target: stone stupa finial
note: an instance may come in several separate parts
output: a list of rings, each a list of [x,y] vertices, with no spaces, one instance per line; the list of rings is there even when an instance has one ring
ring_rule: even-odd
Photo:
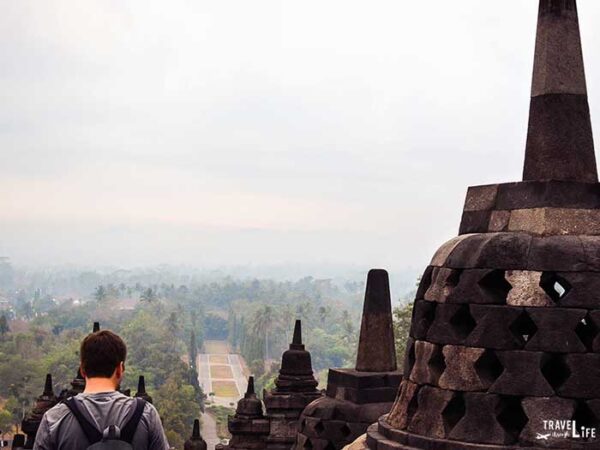
[[[576,0],[540,0],[530,110],[529,124],[523,177],[524,181],[558,180],[565,181],[598,182],[598,178],[588,100]]]
[[[143,398],[145,400],[150,403],[154,402],[153,401],[152,397],[146,392],[145,381],[145,377],[142,375],[140,375],[138,380],[138,384],[137,391],[135,395],[135,397]]]
[[[388,272],[381,269],[373,269],[368,272],[360,335],[357,355],[356,370],[367,372],[387,372],[396,370],[397,366],[393,327],[392,312]]]
[[[195,419],[194,422],[192,435],[184,444],[184,450],[207,450],[207,444],[202,437],[200,433],[200,423],[198,419]]]

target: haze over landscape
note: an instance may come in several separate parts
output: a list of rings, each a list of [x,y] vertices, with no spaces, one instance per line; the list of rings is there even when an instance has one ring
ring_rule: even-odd
[[[374,3],[334,0],[326,2],[230,1],[221,2],[91,1],[60,0],[47,3],[24,0],[4,3],[0,31],[0,98],[1,196],[0,251],[18,265],[42,266],[67,264],[129,266],[162,264],[187,264],[200,267],[291,264],[355,266],[362,271],[373,266],[420,271],[438,244],[456,234],[466,185],[520,179],[526,129],[537,2],[521,0],[502,2],[424,0],[410,3],[387,0]],[[585,56],[600,46],[599,4],[591,0],[579,2]],[[593,118],[598,117],[600,58],[586,58]]]

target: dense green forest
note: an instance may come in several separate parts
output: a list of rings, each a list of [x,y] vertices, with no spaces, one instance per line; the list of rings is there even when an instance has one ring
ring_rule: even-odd
[[[328,367],[348,367],[354,364],[364,289],[364,282],[321,280],[308,277],[293,281],[221,278],[209,279],[167,276],[159,271],[144,272],[135,274],[112,273],[113,277],[85,272],[13,273],[0,281],[0,429],[5,431],[18,424],[42,390],[45,373],[51,373],[56,394],[67,387],[77,372],[79,343],[95,322],[122,335],[128,346],[126,377],[121,387],[135,392],[138,375],[145,375],[147,388],[160,413],[171,444],[179,449],[190,432],[193,419],[199,415],[205,396],[198,384],[195,362],[205,339],[228,340],[232,348],[240,353],[257,379],[257,391],[271,387],[278,370],[280,356],[290,343],[294,320],[302,318],[304,343],[311,352],[315,370],[323,383]],[[403,354],[411,309],[396,302],[395,320],[398,354]],[[160,283],[147,282],[153,273]]]

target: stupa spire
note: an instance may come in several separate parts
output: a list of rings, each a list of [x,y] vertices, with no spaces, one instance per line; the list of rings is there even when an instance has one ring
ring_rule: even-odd
[[[137,391],[134,397],[138,397],[142,398],[148,402],[152,403],[153,401],[152,397],[146,392],[145,379],[144,375],[140,375],[138,381]]]
[[[198,419],[194,420],[192,435],[184,444],[184,450],[207,450],[207,444],[201,436],[200,431],[200,423]]]
[[[523,178],[524,181],[543,180],[562,180],[588,182],[597,182],[598,178],[588,100],[576,0],[540,0],[536,44],[529,123]]]
[[[249,376],[247,384],[247,389],[245,394],[245,398],[252,398],[256,396],[255,393],[254,381],[254,377],[253,376]]]
[[[393,329],[389,279],[387,271],[380,269],[373,269],[368,272],[367,282],[357,357],[356,370],[368,372],[386,372],[395,371],[397,367]]]
[[[49,397],[54,395],[54,393],[52,384],[52,378],[51,374],[47,374],[46,376],[44,388],[42,396],[47,396]]]
[[[292,345],[303,345],[302,342],[301,320],[296,320],[293,335]]]

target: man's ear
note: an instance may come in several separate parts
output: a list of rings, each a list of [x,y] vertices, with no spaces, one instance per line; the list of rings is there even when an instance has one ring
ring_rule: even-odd
[[[84,370],[83,366],[80,362],[79,369],[79,370],[81,374],[84,379],[86,378],[86,374]]]
[[[125,370],[125,366],[123,361],[121,362],[120,362],[115,371],[115,375],[116,375],[118,379],[121,379]]]

